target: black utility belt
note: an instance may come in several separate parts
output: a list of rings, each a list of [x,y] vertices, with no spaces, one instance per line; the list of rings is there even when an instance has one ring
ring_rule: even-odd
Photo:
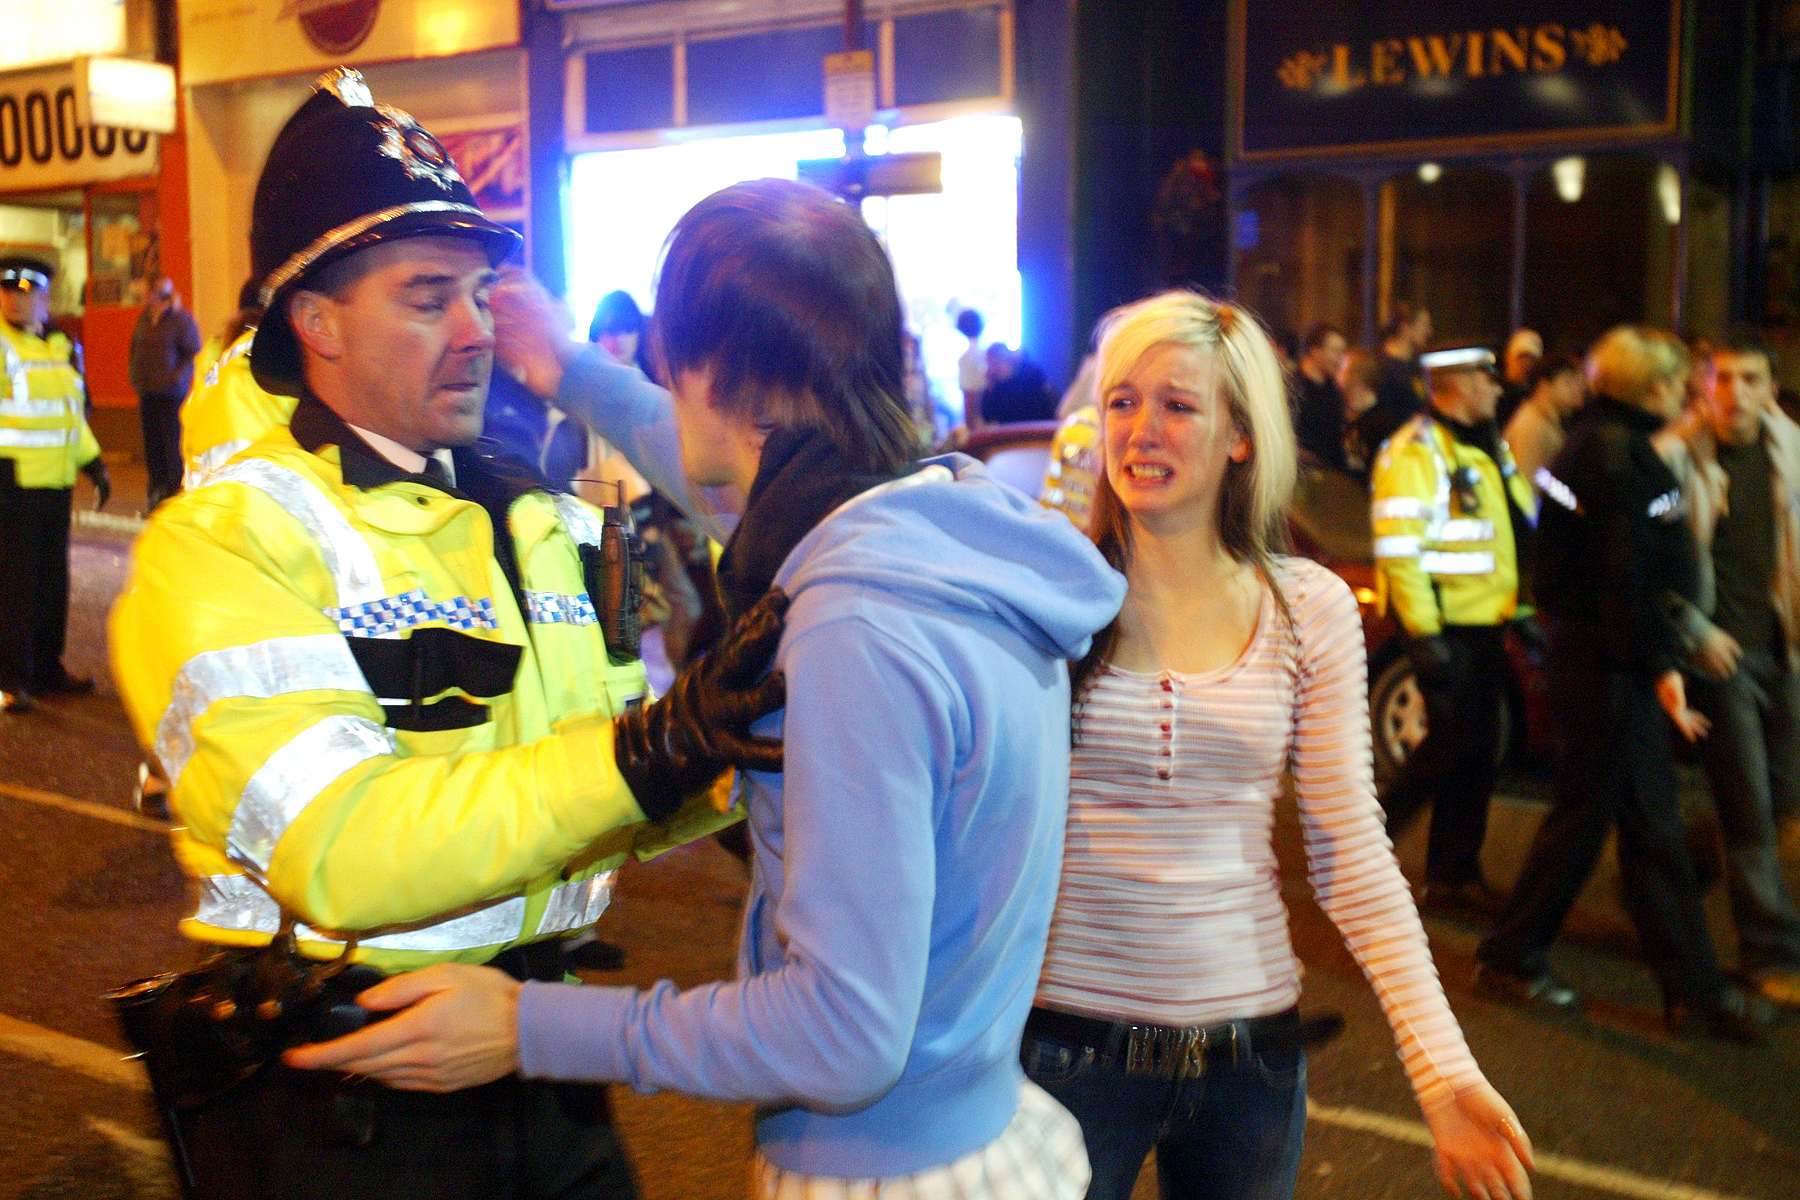
[[[1175,1027],[1112,1021],[1033,1006],[1025,1026],[1026,1036],[1040,1036],[1090,1052],[1101,1066],[1122,1066],[1127,1074],[1167,1080],[1199,1078],[1209,1065],[1237,1064],[1246,1061],[1252,1053],[1296,1052],[1308,1045],[1326,1041],[1342,1029],[1344,1020],[1337,1012],[1302,1020],[1297,1007],[1272,1015],[1202,1027]]]

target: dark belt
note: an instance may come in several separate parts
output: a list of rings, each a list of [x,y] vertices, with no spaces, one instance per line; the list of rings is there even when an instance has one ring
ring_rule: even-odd
[[[1335,1012],[1302,1020],[1296,1007],[1267,1016],[1203,1027],[1170,1027],[1138,1023],[1116,1022],[1033,1006],[1026,1022],[1025,1032],[1091,1052],[1100,1065],[1122,1066],[1127,1074],[1169,1080],[1198,1078],[1209,1065],[1243,1063],[1253,1052],[1297,1052],[1308,1045],[1323,1042],[1343,1029],[1343,1017]]]
[[[564,939],[557,938],[513,947],[495,956],[486,965],[502,971],[518,981],[561,982],[568,976],[567,946]]]

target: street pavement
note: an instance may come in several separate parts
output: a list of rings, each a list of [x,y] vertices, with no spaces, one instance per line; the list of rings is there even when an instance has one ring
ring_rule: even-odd
[[[184,963],[189,952],[173,929],[187,899],[162,826],[131,811],[138,749],[106,676],[103,614],[124,577],[130,531],[89,525],[77,532],[70,667],[101,678],[96,695],[47,703],[31,716],[0,716],[0,963],[0,1191],[0,1200],[64,1197],[135,1200],[173,1195],[146,1096],[98,995],[110,986]],[[1478,1060],[1517,1110],[1544,1160],[1536,1194],[1549,1200],[1623,1196],[1651,1200],[1793,1200],[1800,1195],[1800,1023],[1783,1024],[1764,1048],[1676,1040],[1661,1032],[1652,980],[1634,958],[1609,875],[1603,873],[1585,897],[1559,959],[1559,969],[1596,1001],[1586,1020],[1524,1013],[1471,995],[1467,987],[1478,923],[1428,920],[1439,969]],[[1306,1009],[1343,1012],[1347,1032],[1312,1055],[1308,1067],[1313,1112],[1297,1194],[1305,1200],[1422,1200],[1441,1195],[1388,1030],[1354,963],[1309,896],[1298,824],[1288,807],[1276,828],[1296,946],[1305,964]],[[592,982],[695,984],[729,974],[745,871],[710,840],[622,871],[616,899],[598,931],[627,950],[625,970],[588,976]],[[614,1090],[618,1116],[648,1200],[721,1200],[744,1195],[750,1143],[748,1108]],[[1517,776],[1496,810],[1488,864],[1499,883],[1509,882],[1542,807],[1516,796],[1542,790],[1542,780]],[[1402,861],[1416,869],[1422,838],[1416,829],[1400,845]],[[1136,1195],[1157,1194],[1148,1171]]]

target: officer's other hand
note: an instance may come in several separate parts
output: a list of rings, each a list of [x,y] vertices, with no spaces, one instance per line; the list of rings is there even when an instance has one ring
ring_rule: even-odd
[[[1655,685],[1658,701],[1684,738],[1691,744],[1707,736],[1710,730],[1710,719],[1687,705],[1685,690],[1685,680],[1679,671],[1671,670],[1659,677]]]
[[[518,1070],[517,1011],[520,983],[494,968],[442,963],[418,972],[393,976],[357,995],[357,1004],[374,1011],[407,1010],[342,1038],[295,1048],[283,1054],[283,1062],[291,1068],[335,1071],[369,1077],[400,1090],[452,1092],[500,1079]]]
[[[1707,634],[1693,652],[1692,659],[1697,670],[1711,680],[1722,682],[1729,679],[1736,673],[1742,654],[1742,647],[1730,634],[1715,626]]]
[[[554,399],[560,387],[564,369],[580,348],[570,337],[574,322],[566,304],[552,296],[533,276],[521,268],[511,266],[502,272],[500,281],[490,295],[490,311],[495,321],[495,362],[534,393],[546,399]]]
[[[110,477],[104,462],[100,458],[96,458],[81,468],[96,490],[95,512],[104,509],[110,499],[112,492]]]
[[[1442,682],[1449,678],[1454,668],[1454,655],[1448,640],[1441,633],[1423,637],[1409,638],[1407,644],[1407,652],[1420,685],[1430,685]]]
[[[725,769],[735,767],[767,772],[780,771],[782,749],[779,740],[749,735],[750,724],[785,705],[785,680],[779,672],[769,672],[782,633],[788,598],[778,589],[772,589],[743,614],[714,649],[688,666],[659,701],[615,719],[615,760],[624,779],[647,816],[657,821],[673,813],[685,797],[707,786]]]

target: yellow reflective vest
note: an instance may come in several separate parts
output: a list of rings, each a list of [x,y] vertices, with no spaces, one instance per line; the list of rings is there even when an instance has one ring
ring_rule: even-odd
[[[729,777],[659,826],[650,826],[613,765],[611,717],[645,694],[643,664],[609,659],[578,548],[600,543],[600,517],[572,497],[528,489],[506,510],[522,588],[516,595],[495,556],[494,527],[484,507],[409,475],[362,487],[344,481],[345,450],[324,442],[309,451],[283,426],[157,511],[137,545],[131,578],[110,619],[115,679],[139,737],[154,748],[171,780],[177,857],[199,885],[199,906],[182,930],[202,942],[259,945],[277,930],[281,903],[299,919],[302,949],[321,958],[340,953],[346,933],[360,936],[355,957],[392,972],[442,961],[484,962],[510,946],[585,930],[608,903],[612,869],[632,853],[643,858],[737,820],[722,799]]]
[[[1103,472],[1099,410],[1094,405],[1085,405],[1071,412],[1058,428],[1051,445],[1045,478],[1039,496],[1040,502],[1065,514],[1080,530],[1087,530],[1097,481]]]
[[[1530,521],[1536,518],[1536,499],[1530,484],[1518,475],[1507,445],[1500,440],[1498,463],[1480,449],[1457,440],[1428,413],[1414,417],[1387,441],[1377,459],[1372,478],[1372,511],[1379,590],[1406,631],[1413,636],[1433,636],[1446,625],[1494,625],[1511,619],[1518,611],[1519,572],[1513,527],[1507,505],[1508,497]]]
[[[197,373],[181,412],[184,489],[199,487],[207,475],[267,433],[288,423],[298,402],[295,398],[266,392],[257,385],[251,372],[250,349],[256,331],[252,327],[230,343],[202,371]]]
[[[79,469],[99,457],[100,448],[87,423],[85,389],[81,374],[75,365],[73,344],[63,332],[51,329],[42,337],[24,333],[0,318],[0,363],[4,369],[4,381],[0,383],[0,457],[13,460],[17,485],[28,488],[71,489]]]

